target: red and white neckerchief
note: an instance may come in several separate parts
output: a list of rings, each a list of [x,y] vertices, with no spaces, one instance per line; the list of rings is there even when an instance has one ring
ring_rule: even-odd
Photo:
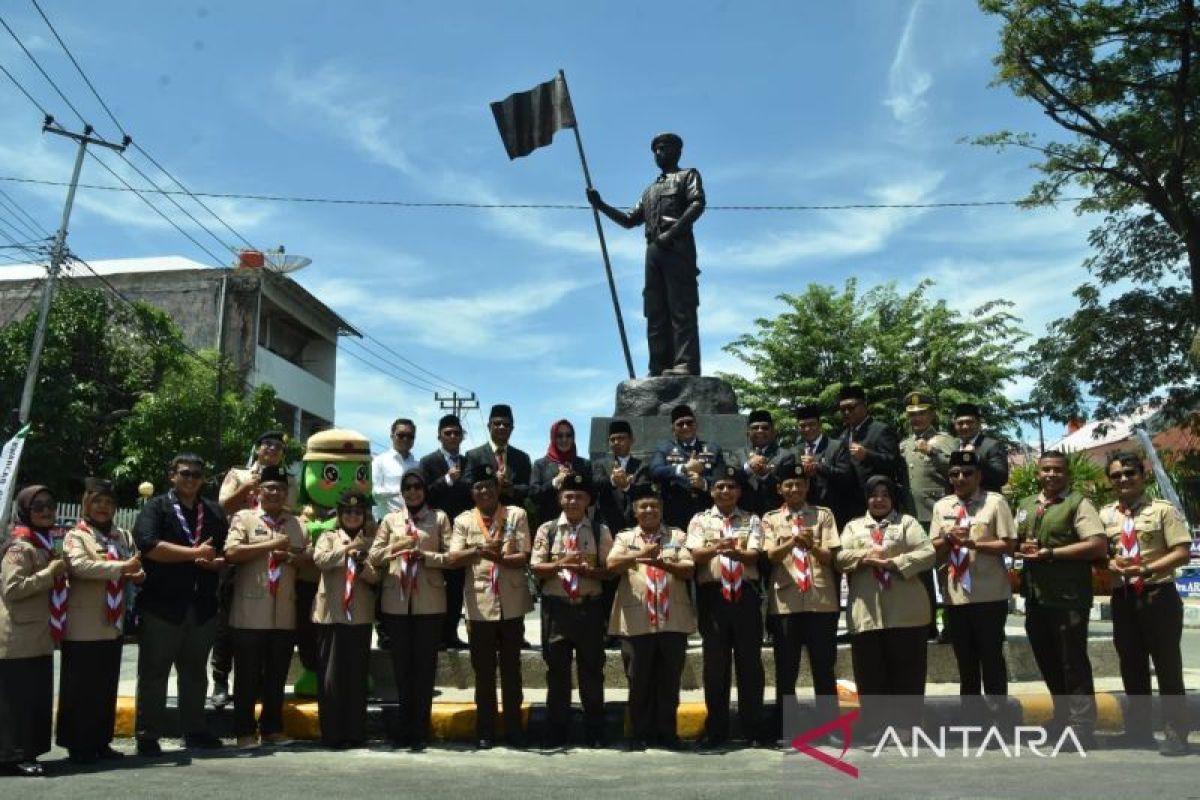
[[[269,591],[272,597],[276,597],[281,580],[283,559],[273,550],[268,555],[267,574]],[[261,517],[262,521],[272,533],[277,534],[281,531],[282,521],[277,521],[269,515],[262,513]]]
[[[873,567],[874,576],[878,584],[881,589],[890,589],[891,581],[891,573],[886,569],[879,567]],[[884,540],[884,533],[885,525],[878,522],[872,527],[871,534],[871,539],[874,545],[882,545]]]
[[[722,554],[719,558],[720,581],[722,596],[728,602],[737,602],[741,599],[744,570],[744,564],[738,559]],[[722,516],[722,539],[736,539],[737,535],[733,527],[734,515]]]
[[[122,575],[106,581],[106,620],[118,630],[122,630],[123,626],[124,587],[127,579]],[[107,536],[95,530],[82,519],[75,524],[77,529],[88,534],[100,545],[105,548],[105,560],[110,562],[121,560],[121,554],[118,547],[116,538]]]
[[[67,616],[69,587],[65,573],[55,576],[49,596],[50,617],[49,622],[51,636],[55,643],[61,643],[65,631]],[[37,549],[44,551],[50,557],[54,552],[54,541],[52,535],[38,531],[26,526],[21,525],[14,527],[12,535],[14,539],[22,539],[29,542]]]
[[[192,547],[196,547],[202,541],[204,516],[204,502],[197,497],[196,504],[196,522],[194,531],[186,522],[182,509],[175,491],[171,489],[169,497],[182,531]]]
[[[417,579],[420,563],[418,555],[420,532],[410,514],[406,522],[406,535],[415,539],[413,547],[400,552],[401,567],[396,577],[402,604],[417,593],[418,587]]]
[[[578,599],[580,595],[580,580],[578,572],[573,569],[561,569],[558,574],[563,588],[569,599],[574,600]],[[573,554],[579,552],[579,532],[583,523],[581,522],[576,525],[572,525],[566,535],[562,540],[561,554]]]
[[[951,547],[948,559],[948,569],[950,580],[956,585],[961,586],[964,592],[971,593],[972,583],[970,569],[970,550],[959,541],[956,536],[951,538]],[[956,528],[969,530],[972,523],[972,519],[965,501],[960,500],[959,509],[957,513]]]
[[[359,563],[347,553],[343,593],[342,605],[347,621],[353,622],[352,613],[352,606],[354,597],[355,585],[358,575]]]
[[[1063,501],[1063,497],[1059,496],[1047,500],[1041,497],[1038,498],[1036,509],[1036,516],[1039,520],[1046,514],[1046,509]]]
[[[1135,524],[1135,514],[1132,509],[1124,505],[1120,505],[1118,509],[1124,518],[1122,525],[1119,544],[1119,555],[1126,559],[1131,565],[1141,565],[1143,561]],[[1132,583],[1137,593],[1141,594],[1145,587],[1145,578],[1140,575],[1133,579]]]
[[[670,607],[669,598],[669,576],[664,568],[653,566],[646,566],[646,586],[645,601],[650,628],[657,628],[661,625],[665,625],[669,620]],[[661,533],[653,537],[645,537],[646,543],[655,544],[661,542]]]
[[[497,510],[495,517],[484,517],[477,507],[474,512],[479,529],[483,532],[485,540],[490,542],[502,537],[505,526],[506,511],[504,506],[500,506]],[[492,597],[498,599],[500,595],[500,566],[499,561],[489,561],[488,589]]]
[[[812,575],[808,548],[797,545],[792,547],[791,554],[792,561],[796,574],[796,586],[800,592],[808,592],[812,586]],[[781,510],[786,514],[790,516],[791,532],[793,536],[800,536],[804,529],[804,518],[801,511],[791,512],[785,503]]]

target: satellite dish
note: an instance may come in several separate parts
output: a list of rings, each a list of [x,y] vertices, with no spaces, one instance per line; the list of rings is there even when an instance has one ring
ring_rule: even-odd
[[[282,245],[274,249],[262,251],[252,250],[235,250],[238,256],[238,261],[235,266],[243,268],[266,268],[279,274],[285,274],[297,271],[309,265],[313,259],[304,256],[290,255],[285,254],[285,249]]]

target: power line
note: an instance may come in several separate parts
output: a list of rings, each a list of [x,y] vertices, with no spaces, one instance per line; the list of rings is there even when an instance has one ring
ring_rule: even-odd
[[[58,95],[84,126],[88,125],[87,121],[75,106],[66,96],[17,35],[4,19],[0,16],[0,23],[14,40],[44,78],[48,82]],[[9,78],[16,82],[9,73]],[[41,106],[34,101],[35,105]]]
[[[444,388],[456,389],[467,392],[472,391],[461,385],[455,383],[436,374],[404,356],[389,346],[369,334],[364,333],[364,337],[398,358],[402,361],[423,372],[440,382]],[[413,374],[406,370],[404,371],[408,374]]]
[[[435,391],[434,387],[418,384],[401,376],[390,370],[383,368],[350,350],[343,350],[346,354],[377,371],[391,378],[423,392],[430,392]],[[345,338],[346,344],[354,344],[363,349],[365,354],[386,364],[380,356],[373,352],[364,348],[361,344],[349,338]]]
[[[7,68],[0,64],[0,69],[26,98],[39,110],[43,117],[50,116],[46,110],[11,73]]]
[[[2,323],[0,323],[0,328],[7,327],[9,323],[18,318],[20,314],[28,304],[40,287],[40,281],[45,279],[34,279],[31,283],[28,291],[22,301],[15,306]],[[48,270],[48,264],[39,264],[44,268]]]
[[[47,237],[53,236],[51,232],[43,226],[31,215],[10,195],[2,189],[0,189],[0,197],[6,199],[11,206],[15,209],[38,230]]]
[[[590,206],[585,204],[549,203],[485,203],[463,202],[425,202],[362,198],[348,198],[262,194],[164,190],[163,194],[223,199],[310,204],[395,207],[400,208],[505,209],[581,210],[590,210]],[[1027,202],[1022,199],[1006,200],[926,202],[922,203],[767,204],[706,205],[706,211],[828,211],[851,210],[924,209],[1018,206]],[[52,186],[65,186],[64,182],[0,174],[0,181]],[[130,191],[127,187],[81,183],[78,187],[104,191]],[[1080,202],[1093,198],[1080,196],[1058,198],[1059,202]]]

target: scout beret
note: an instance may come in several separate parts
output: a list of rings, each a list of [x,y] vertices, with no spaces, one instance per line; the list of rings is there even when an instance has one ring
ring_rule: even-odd
[[[477,462],[470,466],[467,477],[467,483],[474,484],[486,481],[493,481],[497,480],[496,470],[494,466],[490,464]]]
[[[933,397],[928,393],[921,391],[914,391],[907,394],[905,397],[906,413],[918,412],[930,410],[935,405]]]
[[[663,132],[654,136],[651,142],[652,151],[660,142],[669,143],[673,143],[677,148],[682,149],[683,145],[683,140],[679,135],[669,132]]]
[[[634,484],[630,489],[631,500],[635,502],[640,499],[649,498],[655,499],[661,501],[661,490],[657,484],[650,482],[640,482]]]
[[[440,431],[446,428],[462,428],[461,420],[455,414],[447,414],[438,421],[437,430]]]
[[[979,457],[977,451],[960,449],[955,451],[950,454],[949,463],[951,467],[958,466],[963,466],[977,468],[979,464]]]
[[[685,404],[681,404],[674,407],[671,412],[671,422],[673,423],[682,418],[695,418],[695,415],[691,407]]]
[[[977,404],[966,402],[960,402],[953,407],[953,415],[955,418],[964,416],[980,418],[982,416],[980,408]]]
[[[814,404],[808,404],[797,407],[794,411],[794,417],[798,420],[820,419],[821,413],[820,409]]]
[[[559,489],[560,492],[565,491],[582,491],[592,495],[593,493],[591,481],[586,475],[579,473],[571,473],[563,482]]]
[[[809,477],[805,472],[802,464],[795,459],[789,458],[775,466],[774,472],[780,482],[797,479],[808,481]]]
[[[259,485],[269,483],[279,483],[288,484],[290,477],[286,471],[277,466],[272,465],[263,467],[259,473]]]
[[[734,481],[740,486],[742,485],[744,478],[742,470],[737,466],[730,464],[726,464],[713,471],[712,484],[713,485],[720,481]]]
[[[858,385],[846,385],[841,387],[838,393],[838,401],[849,400],[856,400],[865,401],[866,397],[864,389]]]
[[[257,446],[268,440],[275,440],[281,442],[281,443],[286,441],[286,435],[284,431],[277,430],[261,433],[255,440],[254,444]]]
[[[761,409],[752,410],[748,417],[748,424],[751,424],[761,422],[773,423],[773,419],[768,411]]]
[[[84,479],[84,485],[85,493],[92,496],[103,495],[115,496],[112,481],[103,478],[89,477]]]
[[[339,511],[345,509],[361,508],[366,509],[368,504],[367,504],[365,495],[360,491],[351,489],[343,492],[339,496],[337,500],[337,508]]]
[[[632,429],[630,424],[628,421],[621,419],[614,419],[609,422],[608,433],[609,435],[618,434],[627,434],[632,436]]]
[[[489,413],[489,420],[497,417],[512,420],[513,418],[513,413],[511,407],[506,404],[495,404],[491,409]]]

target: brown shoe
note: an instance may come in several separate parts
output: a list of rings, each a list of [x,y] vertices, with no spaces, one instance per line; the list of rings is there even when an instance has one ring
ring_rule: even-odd
[[[236,740],[236,745],[238,749],[245,750],[259,749],[260,745],[257,737],[252,735],[248,735],[246,736],[238,736]]]
[[[293,744],[294,740],[281,733],[274,733],[262,736],[262,741],[264,745],[269,745],[279,747],[287,746]]]

